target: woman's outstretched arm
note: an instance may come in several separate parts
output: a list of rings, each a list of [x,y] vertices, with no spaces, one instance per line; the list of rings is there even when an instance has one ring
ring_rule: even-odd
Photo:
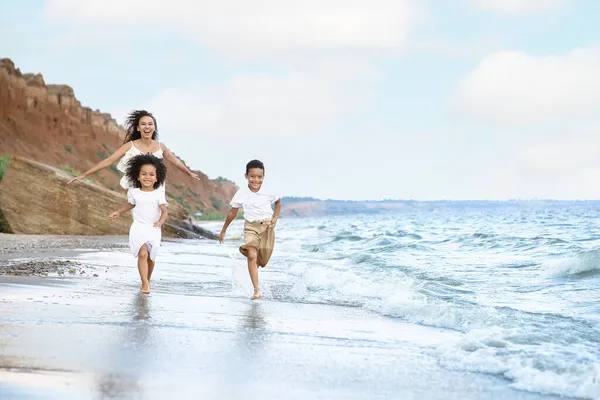
[[[123,145],[112,154],[108,157],[97,164],[81,175],[74,178],[70,180],[67,184],[70,184],[75,181],[78,181],[96,172],[108,167],[125,155],[129,148],[133,145],[129,142]]]
[[[179,169],[191,177],[195,179],[200,180],[200,177],[196,174],[187,168],[183,162],[173,155],[164,144],[161,144],[163,152],[163,156],[164,158],[172,163]]]

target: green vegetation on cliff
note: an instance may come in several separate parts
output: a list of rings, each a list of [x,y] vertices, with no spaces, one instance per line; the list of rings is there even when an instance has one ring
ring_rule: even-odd
[[[70,166],[62,165],[59,168],[66,172],[74,176],[78,176],[81,175],[81,172],[77,170]]]
[[[234,182],[226,178],[220,176],[214,179],[212,179],[210,180],[220,186],[227,183],[234,184],[235,184]]]
[[[9,164],[11,160],[11,157],[9,156],[0,156],[0,182],[1,182],[7,167]]]

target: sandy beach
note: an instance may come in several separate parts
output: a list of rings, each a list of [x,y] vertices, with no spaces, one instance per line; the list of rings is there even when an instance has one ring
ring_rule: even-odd
[[[334,305],[276,301],[276,290],[284,290],[268,284],[281,270],[273,267],[262,272],[266,295],[264,300],[253,302],[247,298],[247,274],[236,254],[236,243],[221,246],[209,241],[165,240],[150,296],[139,295],[137,271],[126,246],[126,237],[101,238],[33,237],[3,235],[0,239],[1,264],[0,293],[0,398],[21,399],[241,399],[538,399],[551,397],[514,389],[501,377],[444,368],[431,350],[454,337],[454,332],[409,323],[375,314],[360,308]]]

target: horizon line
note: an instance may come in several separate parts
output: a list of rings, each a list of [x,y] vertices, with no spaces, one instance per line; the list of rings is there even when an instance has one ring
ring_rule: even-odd
[[[600,198],[594,199],[565,199],[543,198],[519,198],[497,199],[479,199],[475,198],[455,199],[447,199],[443,198],[431,199],[403,199],[395,198],[373,199],[346,199],[324,198],[320,198],[309,196],[281,196],[281,198],[296,199],[300,201],[334,201],[357,202],[439,202],[443,201],[448,202],[600,202]]]

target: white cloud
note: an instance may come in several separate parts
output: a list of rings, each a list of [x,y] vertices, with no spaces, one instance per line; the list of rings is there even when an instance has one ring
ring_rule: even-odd
[[[558,174],[564,171],[592,166],[600,166],[600,159],[598,156],[598,148],[600,148],[600,139],[595,135],[578,135],[574,137],[562,138],[551,140],[546,140],[529,146],[518,152],[518,158],[520,166],[529,171],[540,171],[551,174]]]
[[[511,16],[515,16],[545,12],[563,5],[567,0],[472,0],[473,4],[478,8],[486,11]]]
[[[380,77],[376,64],[381,55],[395,54],[406,50],[412,27],[428,18],[428,12],[419,0],[308,0],[299,2],[290,0],[232,0],[225,2],[202,0],[111,0],[90,2],[84,6],[79,0],[47,0],[44,14],[46,20],[66,26],[66,35],[57,39],[62,47],[88,45],[89,41],[107,40],[111,50],[115,44],[115,38],[122,36],[121,43],[148,46],[148,56],[164,59],[169,56],[152,53],[171,41],[181,44],[181,39],[201,50],[197,54],[213,63],[215,59],[207,49],[224,59],[242,62],[233,66],[224,62],[219,82],[207,84],[211,77],[200,77],[189,74],[178,79],[177,86],[160,84],[168,79],[158,76],[153,84],[162,88],[144,105],[160,116],[161,126],[181,136],[193,131],[215,136],[240,137],[248,135],[263,137],[316,135],[324,133],[350,113],[358,112],[369,103],[374,89],[369,85]],[[111,33],[107,39],[104,30]]]
[[[146,106],[160,115],[163,125],[167,126],[170,132],[180,132],[185,135],[192,130],[204,132],[205,135],[242,137],[305,136],[313,136],[323,132],[346,114],[362,109],[369,101],[369,90],[360,88],[362,84],[372,82],[377,76],[376,72],[363,63],[337,60],[330,62],[326,62],[317,67],[280,75],[252,74],[239,75],[222,85],[209,86],[196,84],[184,87],[170,89],[159,92]],[[353,85],[347,86],[347,79],[352,79]]]
[[[595,118],[600,110],[600,47],[591,47],[571,51],[565,54],[540,57],[531,56],[520,51],[501,51],[488,56],[460,82],[453,104],[457,111],[471,118],[503,124],[511,124],[558,120],[562,118]]]
[[[100,27],[138,30],[142,28],[167,35],[178,34],[214,50],[245,57],[256,57],[261,54],[301,51],[313,51],[351,48],[369,51],[396,51],[404,48],[413,26],[429,16],[421,3],[411,0],[374,0],[367,2],[363,0],[306,0],[301,2],[289,0],[263,0],[259,1],[233,0],[225,2],[202,0],[109,0],[84,3],[78,0],[48,0],[45,11],[46,19],[57,22],[69,22],[81,29],[92,29]]]
[[[526,197],[542,197],[562,199],[600,199],[600,160],[597,154],[600,143],[600,139],[595,131],[590,130],[586,133],[579,133],[572,137],[542,140],[517,151],[513,159],[510,179],[515,186],[515,191]]]
[[[506,40],[498,36],[488,36],[464,41],[454,41],[441,38],[418,38],[412,41],[410,46],[414,51],[437,54],[449,57],[468,57],[486,54],[505,46]]]

